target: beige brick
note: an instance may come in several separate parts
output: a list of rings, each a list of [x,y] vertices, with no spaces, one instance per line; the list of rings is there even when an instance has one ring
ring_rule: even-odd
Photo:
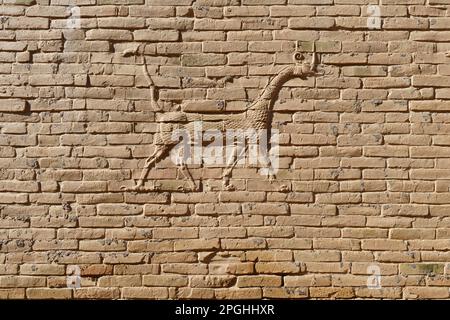
[[[215,290],[215,297],[218,299],[240,299],[238,300],[245,299],[243,300],[250,299],[261,299],[262,297],[262,293],[260,288],[247,288],[236,290],[237,289],[232,289],[226,288],[228,289],[219,289]]]
[[[141,277],[137,275],[117,276],[104,276],[99,278],[98,283],[100,287],[125,287],[129,286],[131,287],[136,286],[140,286],[141,284]]]
[[[355,294],[353,288],[346,287],[340,288],[323,287],[319,287],[317,288],[311,288],[310,290],[310,294],[312,298],[324,298],[345,299],[354,298]]]
[[[277,287],[272,288],[268,287],[263,289],[263,297],[265,298],[282,299],[280,298],[287,299],[285,298],[292,299],[296,299],[307,298],[308,296],[308,292],[307,288],[303,287],[291,288],[275,288]]]
[[[0,111],[3,112],[20,112],[25,111],[26,106],[26,102],[22,100],[14,99],[1,99],[0,102]]]
[[[37,287],[41,287],[45,286],[45,277],[33,276],[0,276],[0,287],[3,288],[24,288]]]
[[[231,286],[235,283],[235,279],[236,280],[234,276],[225,276],[219,275],[217,276],[197,276],[191,277],[191,283],[190,281],[192,287],[209,288],[214,288],[229,287]]]
[[[291,18],[289,21],[289,28],[294,29],[328,29],[332,28],[335,24],[335,23],[334,19],[326,17],[315,17],[313,18]]]
[[[108,299],[108,300],[112,299],[116,299],[120,298],[120,290],[117,288],[79,288],[73,292],[73,297],[76,299]]]
[[[26,294],[27,298],[32,299],[70,299],[72,296],[72,291],[73,290],[65,288],[67,289],[60,288],[62,289],[36,288],[30,288],[26,290]]]
[[[416,264],[400,264],[399,269],[399,273],[409,275],[414,274],[422,274],[431,275],[440,274],[444,273],[445,264],[424,264],[418,263]]]
[[[138,30],[133,32],[134,38],[135,40],[140,41],[177,41],[179,37],[179,33],[176,31],[163,31],[143,30]]]
[[[147,288],[125,287],[122,291],[122,297],[126,299],[167,299],[168,297],[168,289],[163,287]]]
[[[447,288],[425,287],[409,287],[405,289],[405,293],[404,294],[406,299],[441,299],[448,298],[449,296],[449,292]]]
[[[0,289],[0,298],[3,299],[24,299],[25,297],[25,289]]]
[[[144,275],[142,281],[143,285],[147,286],[166,287],[182,287],[187,286],[188,282],[188,277],[184,276],[176,275]]]
[[[341,256],[339,252],[338,251],[320,250],[317,250],[313,251],[298,251],[294,252],[294,257],[296,261],[309,262],[318,262],[316,261],[325,262],[332,262],[339,261],[341,260]]]
[[[237,286],[241,288],[242,287],[277,287],[281,286],[282,281],[282,277],[280,276],[262,275],[257,276],[252,275],[248,276],[243,276],[239,277],[237,282]]]
[[[20,266],[20,273],[24,275],[61,275],[65,274],[65,267],[61,265],[39,264],[24,264]]]
[[[416,229],[391,229],[390,233],[390,237],[393,239],[401,239],[405,240],[410,239],[434,239],[435,237],[435,232],[434,230],[426,229],[420,229],[414,228]]]
[[[67,28],[68,10],[62,2],[24,0],[18,7],[8,0],[1,6],[0,55],[0,299],[361,299],[447,299],[449,283],[450,185],[450,115],[450,68],[447,0],[385,0],[381,8],[382,29],[368,30],[369,0],[150,0],[101,0],[89,5],[80,4],[81,28]],[[220,129],[223,120],[235,120],[229,128],[248,127],[249,108],[273,79],[293,63],[293,54],[299,52],[308,63],[314,48],[320,57],[320,75],[297,77],[277,87],[271,100],[269,128],[279,130],[279,164],[274,181],[260,175],[261,164],[237,165],[232,172],[233,191],[223,188],[224,166],[187,165],[199,191],[190,191],[183,173],[166,154],[151,167],[142,190],[126,191],[121,186],[133,187],[138,182],[147,158],[153,153],[159,130],[174,131],[199,118]],[[79,265],[82,287],[73,291],[65,286],[69,265]],[[366,288],[371,265],[380,266],[382,289]],[[181,111],[190,121],[163,122],[161,118]],[[142,70],[144,62],[152,82]],[[157,99],[160,111],[151,101]]]
[[[220,245],[218,240],[214,239],[208,240],[197,239],[195,240],[179,240],[175,241],[174,247],[175,251],[191,250],[195,250],[199,251],[206,250],[218,249]]]

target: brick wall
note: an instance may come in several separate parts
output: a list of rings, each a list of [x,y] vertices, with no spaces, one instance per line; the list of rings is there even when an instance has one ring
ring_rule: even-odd
[[[1,0],[0,19],[0,298],[372,298],[449,298],[450,279],[445,264],[450,261],[450,101],[450,30],[450,0],[365,0],[73,0]],[[273,106],[272,128],[280,130],[280,170],[272,183],[258,173],[259,167],[237,166],[232,173],[233,192],[221,188],[223,167],[189,166],[199,191],[180,190],[187,183],[168,157],[151,170],[145,185],[158,185],[158,190],[124,191],[119,187],[135,185],[147,158],[155,148],[153,144],[162,114],[179,109],[213,119],[228,118],[244,111],[279,70],[293,63],[292,56],[297,49],[309,60],[313,42],[320,55],[322,76],[294,79],[285,84]],[[125,53],[143,50],[148,72],[156,87],[155,97],[163,110],[154,109],[151,92],[139,55]],[[376,27],[377,8],[367,5],[381,5],[381,25]]]

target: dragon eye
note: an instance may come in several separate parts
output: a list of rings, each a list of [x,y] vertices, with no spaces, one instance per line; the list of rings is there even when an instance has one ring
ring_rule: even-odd
[[[294,59],[298,61],[303,59],[303,55],[301,53],[297,53],[294,55]]]

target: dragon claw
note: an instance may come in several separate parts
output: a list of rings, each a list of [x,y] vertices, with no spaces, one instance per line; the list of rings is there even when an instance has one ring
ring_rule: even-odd
[[[143,186],[138,185],[131,187],[122,186],[119,188],[123,191],[128,192],[137,192],[142,191],[145,189],[142,187]]]
[[[226,184],[228,185],[224,185],[224,189],[227,191],[235,191],[236,189],[234,185],[232,184]]]

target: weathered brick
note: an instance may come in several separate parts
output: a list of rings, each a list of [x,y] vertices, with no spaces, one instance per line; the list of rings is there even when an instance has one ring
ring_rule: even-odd
[[[0,32],[0,298],[5,299],[365,299],[447,299],[450,223],[449,127],[450,71],[447,0],[385,0],[381,8],[381,29],[369,29],[371,0],[150,0],[102,0],[80,3],[81,28],[70,28],[68,3],[24,0],[19,7],[9,0],[0,9],[3,28]],[[190,127],[195,119],[214,129],[248,129],[263,113],[253,116],[256,100],[264,89],[273,94],[260,104],[270,108],[264,127],[279,130],[279,148],[271,148],[279,157],[274,179],[261,175],[262,164],[239,164],[232,170],[230,190],[223,186],[224,165],[187,164],[198,190],[190,189],[186,170],[176,166],[168,151],[174,145],[166,143],[163,156],[152,164],[140,190],[127,189],[139,182],[146,159],[166,141],[158,133]],[[310,60],[313,49],[319,54],[319,74],[303,76],[273,87],[268,86],[288,66],[294,66],[293,53],[300,53],[299,65]],[[82,287],[75,290],[66,287],[71,265],[79,266]],[[380,290],[366,287],[373,266],[379,266],[383,282]]]

